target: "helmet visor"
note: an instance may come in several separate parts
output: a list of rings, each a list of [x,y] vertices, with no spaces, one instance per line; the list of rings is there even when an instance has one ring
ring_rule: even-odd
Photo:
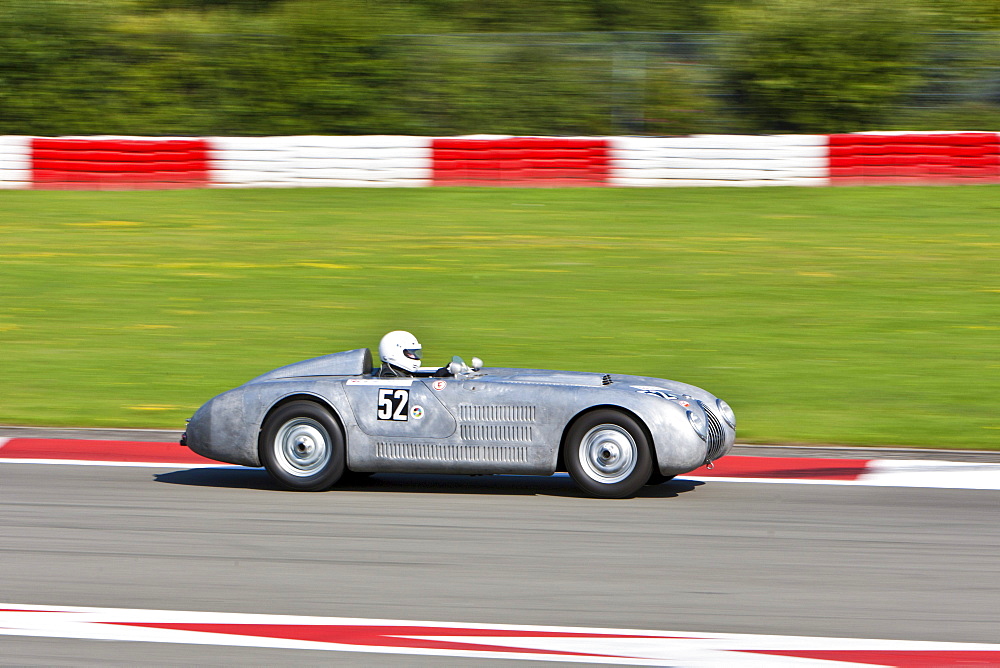
[[[421,360],[421,349],[417,348],[417,349],[403,349],[404,356],[410,359],[415,360]]]

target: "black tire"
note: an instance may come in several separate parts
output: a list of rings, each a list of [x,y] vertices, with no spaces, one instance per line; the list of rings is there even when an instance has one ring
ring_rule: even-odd
[[[675,475],[666,476],[661,473],[654,469],[649,479],[645,484],[651,486],[662,484],[675,478]]]
[[[319,404],[309,401],[294,401],[280,407],[268,417],[262,429],[259,444],[259,453],[262,464],[275,481],[284,488],[297,491],[321,491],[329,488],[339,480],[345,471],[346,448],[342,430],[329,412]]]
[[[354,471],[345,468],[344,472],[338,482],[338,484],[354,485],[365,484],[374,473],[372,472],[366,472]]]
[[[603,498],[622,498],[631,497],[646,484],[652,473],[653,457],[649,442],[642,427],[631,417],[619,411],[610,409],[600,409],[584,415],[575,421],[568,432],[564,447],[564,456],[566,467],[575,484],[583,491],[593,496]]]

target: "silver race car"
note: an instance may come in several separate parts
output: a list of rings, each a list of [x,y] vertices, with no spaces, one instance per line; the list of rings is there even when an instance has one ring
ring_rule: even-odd
[[[192,416],[181,444],[210,459],[265,469],[284,488],[317,492],[331,487],[346,474],[386,472],[549,475],[566,470],[581,490],[593,496],[615,498],[632,496],[646,484],[654,484],[691,471],[728,453],[735,439],[735,416],[726,402],[694,386],[658,378],[610,374],[484,367],[475,357],[470,366],[457,357],[444,369],[417,368],[409,377],[387,376],[373,367],[371,351],[365,348],[318,357],[274,370],[210,400]]]

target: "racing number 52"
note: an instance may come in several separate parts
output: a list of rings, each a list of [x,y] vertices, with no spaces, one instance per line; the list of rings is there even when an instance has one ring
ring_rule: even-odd
[[[381,420],[408,421],[408,408],[409,390],[403,389],[378,389],[378,399],[377,418]]]

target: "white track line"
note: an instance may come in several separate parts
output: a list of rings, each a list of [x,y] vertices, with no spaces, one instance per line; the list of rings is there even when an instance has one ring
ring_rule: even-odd
[[[853,480],[837,480],[798,478],[753,478],[739,477],[683,475],[677,479],[704,481],[785,484],[934,488],[980,490],[1000,490],[1000,463],[979,463],[924,460],[870,460],[866,466],[866,470]]]
[[[847,658],[859,659],[863,653],[907,652],[915,659],[927,659],[921,652],[936,652],[935,658],[946,663],[961,662],[963,652],[979,652],[1000,658],[1000,644],[990,644],[686,632],[672,631],[458,623],[282,615],[0,604],[0,635],[166,643],[462,657],[631,665],[665,665],[704,668],[713,666],[809,668],[884,665],[883,661],[860,664],[838,659],[836,652],[852,652]],[[829,652],[822,660],[794,657],[794,653]]]
[[[865,473],[860,476],[864,484],[875,486],[925,487],[990,490],[1000,490],[1000,464],[917,460],[872,460],[868,465]]]
[[[677,479],[705,482],[788,484],[848,486],[903,487],[1000,491],[1000,463],[981,463],[928,460],[868,460],[865,471],[853,480],[835,480],[815,478],[761,478],[718,476],[680,475]],[[25,464],[187,469],[242,469],[246,467],[221,463],[147,462],[31,458],[0,458],[0,464]],[[0,455],[3,446],[10,438],[0,438]],[[555,473],[556,477],[567,477],[567,473]],[[808,458],[802,458],[804,466],[808,465]]]

